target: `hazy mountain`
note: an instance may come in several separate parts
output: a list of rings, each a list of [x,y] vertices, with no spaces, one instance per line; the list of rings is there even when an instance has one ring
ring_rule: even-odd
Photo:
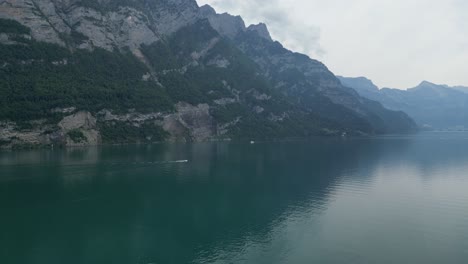
[[[0,121],[0,143],[4,145],[45,144],[83,145],[104,142],[134,142],[168,140],[204,140],[218,138],[253,138],[298,137],[314,135],[338,135],[344,132],[362,134],[409,132],[415,129],[415,123],[402,112],[389,111],[377,103],[361,97],[351,89],[342,86],[338,79],[321,63],[301,54],[293,53],[272,40],[266,26],[262,24],[246,27],[242,18],[224,14],[218,14],[209,6],[199,7],[194,0],[5,0],[0,9]]]
[[[466,87],[450,87],[446,85],[439,85],[424,81],[415,87],[404,90],[386,88],[380,89],[369,80],[363,77],[357,78],[351,78],[339,77],[343,85],[350,87],[356,90],[360,95],[379,102],[389,109],[405,111],[421,126],[429,126],[438,129],[442,129],[462,127],[468,127],[468,96]]]
[[[468,87],[462,86],[453,86],[455,87],[450,87],[450,88],[463,92],[468,94]]]

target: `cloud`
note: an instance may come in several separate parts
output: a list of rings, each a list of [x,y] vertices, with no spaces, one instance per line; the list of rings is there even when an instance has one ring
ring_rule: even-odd
[[[323,48],[319,45],[320,33],[320,29],[315,25],[304,23],[295,19],[290,5],[287,1],[279,0],[270,0],[266,2],[262,0],[241,1],[237,0],[198,0],[199,5],[209,4],[215,8],[219,12],[227,12],[233,15],[241,15],[247,24],[255,24],[261,22],[266,23],[271,34],[274,39],[279,41],[288,48],[295,51],[315,56],[321,57],[324,53]]]
[[[219,12],[226,12],[242,16],[248,24],[252,23],[265,22],[268,26],[274,39],[278,40],[290,49],[307,54],[322,61],[335,73],[346,76],[365,76],[374,80],[379,86],[405,88],[414,86],[423,80],[452,85],[468,85],[468,20],[465,16],[468,12],[468,1],[462,0],[342,0],[198,0],[198,4],[210,4]]]

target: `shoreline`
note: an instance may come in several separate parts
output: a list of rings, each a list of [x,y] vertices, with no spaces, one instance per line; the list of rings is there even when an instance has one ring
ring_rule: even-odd
[[[233,139],[229,138],[223,139],[214,139],[199,141],[170,141],[140,142],[108,143],[88,145],[60,145],[56,146],[36,144],[32,145],[24,145],[4,147],[0,147],[0,151],[11,151],[34,150],[74,149],[95,147],[106,147],[129,146],[145,146],[169,144],[191,144],[214,143],[236,143],[255,144],[273,142],[294,142],[320,140],[364,140],[402,138],[408,138],[419,135],[430,134],[438,134],[445,133],[449,134],[458,133],[456,134],[468,133],[468,131],[420,131],[415,133],[397,134],[371,135],[358,135],[340,136],[336,135],[330,136],[293,137],[283,138],[265,138],[261,139],[257,138],[251,138]]]

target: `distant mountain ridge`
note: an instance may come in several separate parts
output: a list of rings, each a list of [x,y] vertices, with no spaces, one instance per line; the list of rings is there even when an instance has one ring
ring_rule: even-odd
[[[464,86],[454,86],[452,87],[447,87],[453,89],[454,89],[458,91],[462,91],[460,92],[467,93],[468,95],[468,87]]]
[[[404,90],[385,88],[380,89],[368,79],[364,77],[353,78],[343,77],[338,77],[343,85],[354,89],[362,96],[379,102],[389,109],[403,111],[407,113],[417,122],[419,126],[430,127],[437,129],[453,129],[468,128],[468,88],[461,86],[452,87],[445,85],[440,85],[425,81],[421,82],[418,86]]]
[[[194,0],[5,0],[0,7],[0,146],[43,145],[81,145],[128,142],[149,142],[167,140],[201,141],[214,139],[300,137],[315,135],[340,135],[345,132],[358,135],[413,132],[416,128],[415,124],[404,112],[387,110],[378,103],[362,97],[352,89],[342,86],[339,81],[322,63],[286,49],[279,43],[272,40],[265,24],[246,26],[241,17],[217,13],[209,6],[199,7]]]

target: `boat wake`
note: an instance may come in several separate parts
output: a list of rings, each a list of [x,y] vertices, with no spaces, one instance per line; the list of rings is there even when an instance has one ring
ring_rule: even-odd
[[[151,161],[133,162],[125,163],[123,162],[111,163],[111,165],[124,165],[128,164],[137,165],[143,165],[160,164],[172,164],[183,163],[187,163],[190,161],[186,160],[174,160],[172,161]]]

